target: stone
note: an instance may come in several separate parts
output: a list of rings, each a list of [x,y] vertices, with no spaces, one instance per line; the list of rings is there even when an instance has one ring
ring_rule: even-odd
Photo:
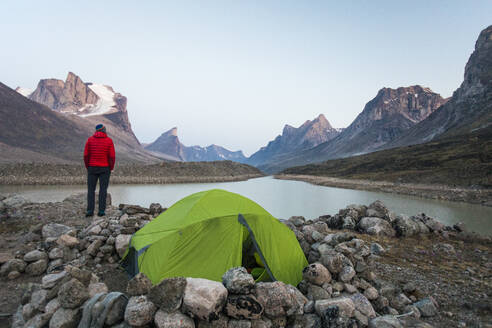
[[[10,253],[4,252],[0,252],[0,265],[2,265],[8,261],[8,260],[12,259],[12,255]]]
[[[376,316],[376,313],[371,303],[363,294],[359,293],[356,293],[349,296],[355,306],[355,309],[364,315],[369,318],[372,318]]]
[[[24,255],[23,260],[26,262],[33,262],[37,261],[41,259],[48,259],[48,257],[46,253],[38,250],[34,250],[29,252]]]
[[[371,288],[367,288],[364,292],[364,295],[367,299],[373,301],[371,300],[376,300],[379,296],[377,289],[373,287],[369,287]]]
[[[344,283],[344,290],[349,293],[352,294],[357,292],[358,291],[356,287],[353,285],[348,283]]]
[[[17,271],[12,271],[8,273],[7,277],[9,280],[13,280],[16,279],[21,276],[21,273]]]
[[[92,256],[96,256],[96,255],[100,248],[103,244],[103,241],[99,239],[95,239],[87,248],[87,253]]]
[[[100,293],[108,293],[108,288],[106,284],[101,282],[96,282],[98,283],[90,283],[88,287],[88,289],[89,297],[91,298],[97,294]]]
[[[249,294],[254,286],[255,282],[253,276],[247,272],[247,270],[243,267],[236,267],[228,270],[222,277],[222,282],[229,292],[235,294]]]
[[[333,254],[328,254],[322,255],[321,259],[321,263],[333,274],[337,274],[341,272],[343,268],[344,258],[345,257],[341,254],[337,253]]]
[[[157,309],[155,305],[144,296],[134,296],[129,299],[125,312],[124,318],[127,323],[132,326],[142,326],[152,322],[155,313]]]
[[[40,290],[35,291],[32,293],[31,300],[30,304],[31,304],[33,308],[41,312],[44,311],[45,306],[48,300],[47,299],[48,292],[44,289],[40,289]]]
[[[321,317],[326,317],[326,311],[334,307],[338,308],[337,316],[348,317],[352,317],[353,313],[355,309],[355,306],[353,302],[349,297],[342,296],[336,298],[324,300],[320,300],[315,302],[315,310],[317,314]]]
[[[194,328],[195,324],[193,320],[189,317],[179,312],[174,312],[172,313],[166,312],[162,310],[158,310],[155,315],[154,321],[156,328]]]
[[[263,306],[258,302],[257,298],[253,295],[229,295],[226,302],[225,309],[225,313],[230,317],[237,319],[260,319],[263,312]]]
[[[10,259],[1,266],[0,271],[0,275],[3,276],[7,275],[12,271],[24,272],[27,265],[23,260],[17,259]]]
[[[395,236],[395,232],[389,223],[383,219],[375,217],[363,217],[357,225],[357,229],[362,232],[373,235],[388,236],[392,237]]]
[[[354,316],[357,322],[359,323],[358,326],[366,327],[368,324],[368,317],[363,314],[357,310],[354,311]]]
[[[126,251],[130,242],[132,235],[130,234],[121,234],[117,236],[115,242],[115,247],[117,252],[120,257],[122,257]]]
[[[194,318],[205,321],[210,321],[218,319],[221,311],[226,302],[228,294],[227,290],[222,284],[218,282],[200,278],[186,278],[186,285],[183,300],[182,311]]]
[[[50,321],[51,315],[46,313],[41,313],[36,315],[26,322],[24,327],[33,328],[42,328]]]
[[[384,218],[388,219],[389,215],[389,211],[382,201],[378,200],[375,201],[369,205],[366,211],[366,216],[372,216],[385,219]]]
[[[423,317],[428,317],[435,316],[438,312],[435,300],[429,297],[421,300],[413,304],[416,308],[417,307]]]
[[[228,328],[251,328],[252,323],[248,320],[229,320],[228,324]]]
[[[75,237],[71,236],[67,234],[63,234],[58,238],[56,242],[58,245],[67,247],[71,248],[75,247],[79,245],[79,240]]]
[[[22,310],[22,315],[25,320],[29,320],[30,319],[38,312],[35,308],[31,303],[26,303],[28,304],[23,305]]]
[[[81,309],[68,309],[60,307],[52,316],[49,324],[49,328],[76,328],[81,318],[82,312],[81,314]]]
[[[370,250],[371,253],[375,255],[382,255],[385,251],[385,250],[380,244],[376,243],[371,243]]]
[[[119,208],[122,212],[127,214],[130,215],[135,215],[133,214],[141,213],[150,214],[150,210],[137,205],[121,204],[119,204]]]
[[[84,303],[89,297],[89,294],[86,287],[82,283],[76,279],[72,279],[61,286],[58,292],[58,296],[60,304],[63,308],[69,309],[73,309],[78,307]]]
[[[49,259],[53,260],[58,259],[64,258],[63,257],[63,252],[62,248],[56,247],[51,250],[48,255]]]
[[[259,301],[263,306],[265,315],[272,319],[274,318],[292,315],[298,313],[302,314],[304,306],[307,300],[298,290],[291,286],[279,281],[274,282],[260,282],[255,285],[254,293]]]
[[[407,282],[403,287],[403,291],[408,294],[410,294],[416,291],[417,287],[415,283],[413,282]]]
[[[353,267],[351,266],[345,266],[339,274],[339,279],[344,282],[348,282],[352,280],[356,273]]]
[[[451,258],[456,256],[456,252],[454,247],[450,244],[446,243],[438,243],[433,245],[432,249],[434,253],[445,258]]]
[[[13,313],[12,318],[11,324],[11,328],[23,328],[25,324],[25,320],[22,313],[22,305],[19,305],[16,311],[16,312]]]
[[[170,312],[177,310],[181,307],[182,302],[187,282],[185,278],[181,277],[172,278],[164,279],[156,286],[152,287],[148,295],[149,300],[153,302],[156,306],[165,311]]]
[[[65,225],[55,223],[51,223],[43,226],[42,231],[42,235],[43,239],[50,238],[57,238],[64,234],[65,234],[71,230],[72,228]]]
[[[307,299],[315,301],[323,299],[327,299],[331,297],[331,293],[321,287],[316,285],[311,284],[308,286]]]
[[[369,320],[369,324],[368,327],[371,328],[403,328],[403,327],[399,321],[395,316],[391,315],[386,315],[378,317]]]
[[[198,328],[227,328],[229,319],[228,317],[222,314],[220,314],[219,318],[216,320],[210,322],[204,321],[198,321]]]
[[[128,303],[128,299],[123,295],[119,295],[113,302],[107,314],[105,322],[106,326],[111,326],[118,323],[124,319],[125,310]],[[107,294],[106,297],[108,296]]]
[[[37,261],[32,263],[31,263],[25,268],[25,272],[30,275],[33,276],[37,276],[43,274],[46,270],[48,265],[48,261],[45,259],[41,259]]]
[[[63,270],[63,260],[61,259],[57,259],[50,262],[49,261],[48,267],[46,271],[48,273],[54,273],[58,271]]]
[[[331,275],[328,269],[320,263],[312,263],[303,269],[303,277],[305,280],[309,282],[320,286],[331,281]]]
[[[396,235],[399,236],[405,237],[415,235],[419,233],[420,233],[420,228],[418,223],[414,220],[405,215],[402,214],[397,216],[395,221],[393,225],[396,232]]]
[[[88,229],[87,232],[88,235],[99,235],[101,233],[102,229],[102,228],[97,224],[93,226]]]
[[[392,307],[399,311],[402,311],[405,306],[412,303],[411,301],[405,294],[401,293],[395,296],[390,298],[389,300],[391,307]]]
[[[90,271],[76,267],[71,265],[67,265],[66,267],[65,265],[65,271],[66,271],[74,278],[81,282],[87,287],[90,283],[92,278],[92,274]]]
[[[42,279],[42,287],[46,289],[52,288],[59,282],[68,275],[66,271],[61,271],[60,273],[56,273],[45,275]]]
[[[51,300],[46,304],[44,311],[46,313],[53,315],[61,306],[57,298],[55,298]]]
[[[135,296],[147,294],[149,293],[152,287],[152,283],[148,277],[143,273],[139,273],[135,276],[128,282],[127,287],[127,294],[131,296]]]
[[[149,207],[149,211],[151,215],[157,215],[161,213],[166,210],[160,205],[162,204],[156,203],[151,203]]]

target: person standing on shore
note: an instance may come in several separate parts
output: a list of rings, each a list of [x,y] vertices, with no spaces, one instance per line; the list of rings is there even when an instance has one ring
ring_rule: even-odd
[[[96,131],[93,136],[89,137],[86,143],[84,151],[84,162],[87,169],[87,182],[88,188],[86,217],[94,216],[95,200],[95,191],[98,179],[99,181],[99,205],[98,216],[105,216],[107,190],[111,172],[114,168],[115,162],[115,151],[112,139],[107,136],[105,127],[103,124],[99,124],[95,127]]]

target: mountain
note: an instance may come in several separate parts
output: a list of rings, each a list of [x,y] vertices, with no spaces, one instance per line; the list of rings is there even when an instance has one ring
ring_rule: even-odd
[[[26,89],[18,87],[16,91],[34,101],[47,106],[56,111],[63,113],[73,114],[81,117],[98,116],[102,116],[113,122],[113,123],[124,131],[130,134],[137,140],[131,128],[126,107],[127,107],[127,98],[116,92],[109,86],[101,84],[83,82],[81,78],[72,72],[69,72],[65,81],[57,79],[43,79],[39,81],[36,89],[32,92]]]
[[[188,147],[183,145],[179,140],[176,126],[168,131],[165,132],[152,143],[146,146],[145,149],[159,154],[163,154],[174,160],[193,162],[204,161],[214,161],[229,160],[244,163],[246,159],[242,151],[230,151],[220,146],[215,145],[211,145],[207,147],[194,146]]]
[[[95,125],[100,122],[106,125],[108,133],[115,143],[117,158],[117,162],[138,162],[147,163],[159,161],[156,157],[145,151],[134,137],[126,132],[105,116],[97,116],[80,117],[76,115],[69,115],[57,112],[46,106],[27,98],[0,82],[0,149],[1,153],[0,162],[34,162],[67,163],[82,163],[82,156],[85,143],[88,137],[93,134]]]
[[[390,144],[388,144],[386,148],[396,147],[421,143],[439,138],[464,134],[486,128],[492,125],[492,24],[481,32],[476,42],[474,51],[471,55],[465,67],[464,80],[448,102],[422,122],[406,132],[401,138]]]
[[[313,119],[312,121],[308,120],[297,128],[293,127],[289,125],[285,125],[282,134],[277,136],[274,140],[270,142],[248,158],[247,163],[256,166],[263,165],[268,162],[275,161],[281,156],[314,147],[321,143],[325,142],[334,138],[340,133],[340,130],[332,127],[324,115],[320,114],[317,118]]]
[[[408,87],[401,87],[396,89],[388,88],[382,88],[373,99],[366,104],[363,110],[350,125],[334,138],[315,147],[304,151],[298,152],[292,156],[279,159],[276,163],[259,167],[267,172],[274,172],[292,166],[318,162],[329,159],[339,158],[368,153],[379,149],[384,145],[398,138],[406,131],[426,118],[447,101],[430,89],[416,85]]]

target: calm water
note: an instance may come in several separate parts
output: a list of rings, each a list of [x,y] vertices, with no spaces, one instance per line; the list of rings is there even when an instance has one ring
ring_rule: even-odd
[[[254,200],[279,219],[286,219],[294,215],[299,215],[309,218],[315,218],[321,215],[337,213],[339,209],[349,204],[369,204],[378,199],[382,201],[394,212],[412,215],[423,213],[435,218],[448,225],[461,221],[465,222],[468,229],[482,233],[492,235],[492,207],[444,201],[430,200],[409,196],[375,192],[336,188],[312,185],[304,182],[281,180],[277,180],[270,177],[264,177],[241,182],[160,185],[110,185],[109,190],[112,196],[114,204],[126,203],[147,206],[151,203],[156,202],[168,207],[178,200],[192,193],[215,188],[223,189],[241,194]],[[30,200],[39,202],[60,201],[72,193],[85,192],[85,186],[0,186],[0,193],[12,192],[19,193]]]

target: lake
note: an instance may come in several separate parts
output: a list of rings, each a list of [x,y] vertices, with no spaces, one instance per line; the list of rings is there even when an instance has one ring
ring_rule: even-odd
[[[180,199],[195,192],[216,188],[222,189],[241,194],[257,202],[278,219],[287,219],[291,216],[298,215],[311,219],[326,214],[336,214],[338,210],[350,204],[369,204],[378,199],[384,202],[388,208],[398,214],[413,215],[423,213],[435,218],[448,226],[462,220],[468,229],[492,236],[492,207],[462,203],[426,199],[410,196],[377,192],[319,186],[297,181],[272,179],[272,177],[263,177],[246,181],[218,183],[152,185],[110,185],[109,190],[112,196],[113,204],[127,203],[148,207],[151,203],[156,202],[168,207]],[[0,185],[0,193],[18,193],[35,202],[61,201],[72,193],[85,192],[85,186],[10,186]]]

